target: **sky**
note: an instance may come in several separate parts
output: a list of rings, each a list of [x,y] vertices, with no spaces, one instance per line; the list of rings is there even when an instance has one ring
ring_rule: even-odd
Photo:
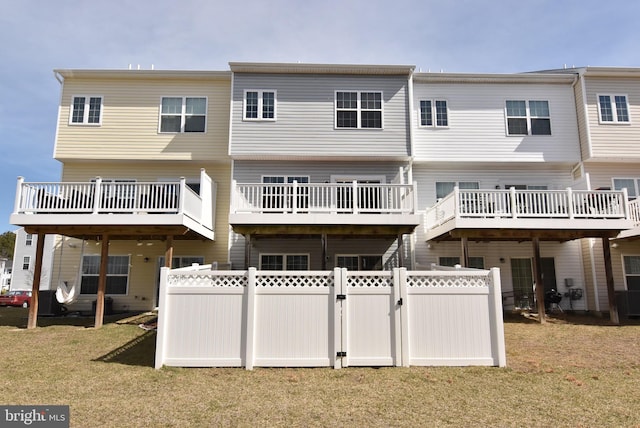
[[[8,223],[14,204],[18,176],[23,176],[27,182],[60,181],[62,164],[52,158],[61,88],[53,73],[53,69],[126,69],[131,65],[145,69],[228,70],[228,63],[235,61],[415,65],[417,71],[476,73],[511,73],[579,66],[640,67],[640,25],[640,2],[625,0],[530,0],[526,2],[511,0],[237,0],[233,2],[217,0],[0,0],[0,233],[18,228]]]

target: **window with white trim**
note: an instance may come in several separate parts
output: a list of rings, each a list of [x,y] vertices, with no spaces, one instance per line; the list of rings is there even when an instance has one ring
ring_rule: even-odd
[[[506,100],[507,135],[551,135],[551,131],[549,105],[548,101],[538,100]]]
[[[640,194],[640,178],[613,178],[613,190],[621,190],[625,188],[627,189],[628,199],[636,199]]]
[[[160,120],[159,133],[204,133],[206,129],[207,97],[162,97],[160,109]]]
[[[598,103],[599,123],[629,123],[630,121],[628,106],[628,97],[625,95],[604,94],[602,95],[598,95]]]
[[[102,96],[96,96],[80,95],[72,98],[70,119],[69,117],[69,123],[75,125],[100,125],[101,123],[102,104],[103,100]]]
[[[382,255],[336,255],[336,267],[346,268],[346,269],[355,271],[372,270],[382,270],[383,266]]]
[[[376,129],[382,129],[383,125],[383,113],[382,92],[366,91],[335,91],[335,128]]]
[[[263,210],[281,212],[284,208],[291,209],[293,206],[293,186],[289,186],[294,183],[303,184],[309,184],[309,176],[262,176],[262,182],[264,185],[262,189],[262,194]],[[297,189],[296,209],[307,209],[309,204],[309,190],[308,186],[302,186]]]
[[[456,186],[461,190],[475,190],[479,189],[479,182],[467,182],[462,181],[458,182],[436,182],[436,199],[438,200],[443,198],[453,192]]]
[[[22,269],[25,270],[29,270],[30,268],[30,256],[24,256],[23,259],[23,264]]]
[[[448,109],[446,100],[420,100],[420,126],[425,127],[448,127]]]
[[[634,291],[640,291],[640,255],[631,255],[629,256],[623,256],[624,273],[627,290]]]
[[[127,295],[129,274],[130,256],[126,255],[109,255],[108,262],[106,280],[106,288],[105,293],[111,295]],[[87,294],[92,295],[97,294],[101,255],[84,255],[82,261],[81,294]]]
[[[33,235],[29,233],[27,233],[25,239],[25,245],[27,246],[31,246],[33,242]]]
[[[244,95],[244,107],[243,120],[253,120],[257,121],[261,120],[274,121],[276,120],[276,90],[245,90]]]
[[[289,271],[298,270],[309,270],[309,254],[260,254],[260,270],[285,270]]]

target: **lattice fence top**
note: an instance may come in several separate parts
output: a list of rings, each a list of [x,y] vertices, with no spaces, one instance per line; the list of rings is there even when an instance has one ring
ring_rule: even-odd
[[[262,274],[256,277],[256,287],[296,287],[300,288],[305,287],[309,288],[320,287],[330,287],[334,286],[334,279],[333,274],[325,275],[264,275]]]
[[[201,287],[218,287],[227,288],[246,287],[248,280],[246,274],[226,275],[220,275],[219,273],[209,272],[198,272],[194,273],[172,273],[168,275],[168,286]]]
[[[469,275],[440,275],[436,274],[422,275],[407,275],[407,286],[412,287],[456,288],[489,287],[491,283],[490,275],[483,274]]]
[[[347,287],[393,287],[393,277],[389,275],[347,275]]]
[[[409,271],[406,275],[406,286],[413,287],[452,288],[486,288],[492,285],[492,276],[486,271],[470,272]],[[168,274],[168,285],[183,287],[215,287],[226,288],[245,287],[249,284],[248,271],[180,271],[174,270]],[[292,273],[288,272],[273,272],[259,271],[256,276],[256,286],[266,288],[280,287],[305,288],[331,287],[335,286],[335,280],[333,272],[317,271],[308,271]],[[347,272],[347,287],[381,287],[394,287],[394,276],[389,272],[375,271],[377,272]]]

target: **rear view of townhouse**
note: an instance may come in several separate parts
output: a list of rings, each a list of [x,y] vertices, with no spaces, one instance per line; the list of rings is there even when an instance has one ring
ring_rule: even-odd
[[[638,70],[587,69],[501,75],[422,73],[407,65],[370,65],[230,63],[230,71],[57,70],[62,87],[54,155],[63,165],[60,183],[34,183],[19,177],[12,223],[36,235],[59,234],[50,280],[79,284],[81,296],[72,306],[85,310],[102,299],[98,285],[99,271],[106,269],[106,294],[115,310],[148,310],[158,305],[159,267],[211,263],[219,269],[322,270],[345,267],[351,270],[431,269],[433,265],[501,268],[504,309],[544,308],[544,291],[558,290],[562,310],[616,311],[617,295],[640,285],[640,247],[634,242],[634,198],[640,193],[640,150],[635,146],[634,101],[640,98]]]

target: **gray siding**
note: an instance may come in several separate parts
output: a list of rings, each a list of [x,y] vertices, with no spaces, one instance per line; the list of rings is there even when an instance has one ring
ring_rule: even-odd
[[[371,255],[382,256],[384,270],[398,266],[397,257],[397,243],[395,239],[355,238],[350,238],[327,236],[327,249],[328,259],[325,268],[334,269],[337,255]],[[309,256],[310,270],[320,270],[322,266],[322,250],[320,237],[316,235],[308,237],[298,237],[287,239],[265,238],[254,239],[252,243],[251,266],[259,267],[260,254],[305,254]],[[232,232],[232,239],[231,258],[233,269],[244,269],[244,237]]]
[[[414,121],[414,149],[415,159],[419,161],[477,161],[500,162],[557,162],[574,163],[580,161],[580,152],[573,91],[570,85],[551,84],[445,83],[432,83],[414,82],[414,91],[413,113]],[[549,104],[552,136],[508,136],[506,127],[505,100],[548,100]],[[449,114],[449,126],[445,128],[420,127],[419,115],[420,99],[447,99]]]
[[[407,89],[408,83],[406,76],[386,76],[380,77],[325,75],[280,75],[235,73],[232,94],[232,123],[230,153],[235,157],[351,157],[365,158],[369,157],[404,158],[410,156],[410,146],[407,115],[408,109]],[[336,90],[383,91],[383,129],[335,129],[335,121],[334,100]],[[277,121],[243,121],[243,99],[245,89],[264,89],[277,91],[276,110]]]
[[[233,180],[239,183],[260,183],[263,175],[272,176],[310,176],[310,183],[323,183],[330,182],[332,176],[348,177],[377,176],[384,177],[386,183],[396,183],[401,169],[405,164],[401,162],[289,162],[285,163],[276,161],[234,161],[233,174]]]

